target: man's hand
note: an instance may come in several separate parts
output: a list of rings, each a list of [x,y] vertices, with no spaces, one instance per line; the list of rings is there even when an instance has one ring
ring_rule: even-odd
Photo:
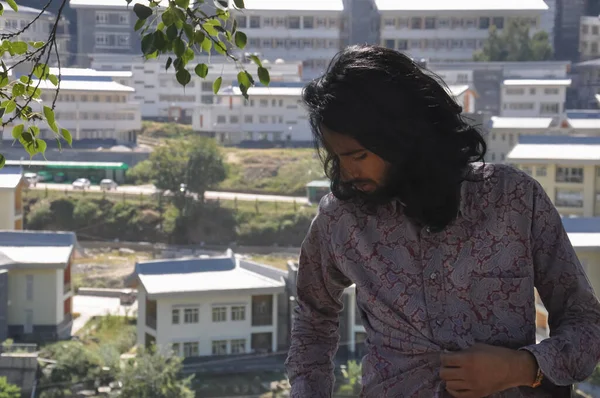
[[[534,356],[526,351],[520,351],[478,343],[466,350],[458,352],[444,352],[441,356],[440,378],[446,382],[446,389],[454,398],[481,398],[510,388],[534,384],[537,372],[537,363]]]

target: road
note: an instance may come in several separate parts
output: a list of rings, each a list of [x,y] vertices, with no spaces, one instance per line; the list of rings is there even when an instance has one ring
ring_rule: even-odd
[[[100,316],[110,314],[126,315],[133,316],[135,311],[137,310],[137,301],[129,306],[121,306],[119,298],[113,298],[89,296],[75,295],[73,298],[73,312],[79,313],[82,315],[73,321],[72,334],[74,334],[82,328],[88,320],[94,316]]]
[[[232,200],[236,199],[242,201],[277,202],[284,202],[291,203],[295,202],[300,205],[309,203],[306,197],[299,197],[276,195],[251,194],[245,193],[228,192],[206,191],[205,198],[209,200]],[[156,194],[158,191],[154,186],[150,185],[135,186],[127,185],[119,186],[116,192],[132,195],[149,195]],[[62,191],[66,190],[71,191],[73,190],[72,186],[68,184],[38,183],[36,187],[31,187],[31,189],[42,190],[57,190]],[[87,191],[100,192],[100,186],[93,186]]]

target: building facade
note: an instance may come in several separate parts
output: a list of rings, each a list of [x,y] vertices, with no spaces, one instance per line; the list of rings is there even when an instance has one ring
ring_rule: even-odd
[[[581,18],[584,14],[586,0],[556,0],[556,14],[554,40],[554,57],[558,60],[567,60],[573,62],[579,61],[580,28]]]
[[[66,233],[19,231],[0,231],[0,270],[4,271],[0,276],[0,280],[4,280],[6,294],[0,294],[0,298],[5,300],[0,305],[0,326],[4,323],[5,327],[0,334],[17,341],[51,341],[70,337],[72,322],[72,301],[73,291],[71,283],[71,271],[75,248],[77,244],[75,234],[71,232]]]
[[[501,30],[514,18],[528,21],[533,31],[541,29],[540,18],[549,9],[543,0],[476,2],[465,1],[443,2],[428,0],[417,2],[401,2],[393,0],[377,0],[376,4],[381,17],[381,45],[404,52],[416,59],[424,59],[435,62],[452,61],[472,61],[474,51],[480,50],[488,36],[491,25]]]
[[[7,165],[0,170],[0,202],[3,206],[0,206],[0,230],[23,230],[23,202],[22,191],[26,184],[23,178],[22,168],[17,166],[9,166]]]
[[[507,79],[502,82],[501,87],[501,98],[502,108],[500,116],[505,117],[551,117],[562,115],[565,111],[566,95],[567,89],[571,84],[571,79],[566,79]]]

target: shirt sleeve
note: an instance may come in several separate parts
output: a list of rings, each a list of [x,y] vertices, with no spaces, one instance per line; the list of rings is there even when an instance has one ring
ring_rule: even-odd
[[[286,367],[291,386],[291,398],[315,398],[332,396],[335,380],[333,358],[338,349],[339,339],[339,314],[343,308],[342,298],[343,290],[352,283],[337,269],[331,250],[331,244],[325,233],[320,230],[320,224],[325,220],[319,213],[312,223],[308,233],[301,247],[297,280],[297,306],[294,311],[294,319],[291,338],[291,345],[286,363]]]
[[[542,372],[547,380],[558,386],[564,386],[580,382],[589,377],[600,359],[600,304],[571,244],[558,213],[541,186],[534,180],[532,223],[532,250],[535,272],[535,285],[548,312],[548,322],[550,329],[550,337],[537,344],[523,347],[534,355]]]

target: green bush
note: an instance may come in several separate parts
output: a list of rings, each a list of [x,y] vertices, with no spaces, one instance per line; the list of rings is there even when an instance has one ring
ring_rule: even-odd
[[[0,398],[21,398],[21,390],[18,386],[9,383],[7,377],[2,376],[0,379]]]
[[[86,226],[90,226],[98,221],[102,214],[100,207],[96,202],[89,200],[78,200],[75,205],[73,212],[73,221],[76,228],[80,228]]]
[[[50,208],[50,203],[45,202],[38,205],[34,207],[32,211],[27,215],[26,220],[26,225],[28,229],[39,230],[47,229],[51,229],[54,220],[54,216]]]
[[[148,160],[144,160],[135,165],[134,167],[127,171],[126,177],[127,183],[137,185],[141,185],[150,183],[152,181],[153,169],[152,163]]]

